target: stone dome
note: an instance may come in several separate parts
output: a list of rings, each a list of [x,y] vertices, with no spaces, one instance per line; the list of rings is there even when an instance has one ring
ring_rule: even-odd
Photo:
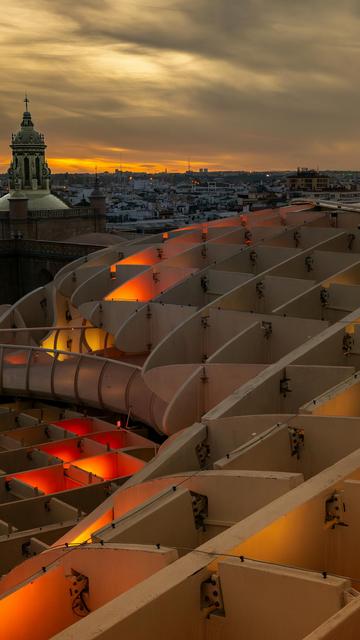
[[[34,129],[34,126],[32,120],[31,115],[29,111],[25,111],[23,114],[23,119],[21,123],[21,128],[17,133],[12,135],[12,145],[39,145],[44,146],[44,136],[40,133]]]
[[[36,191],[25,191],[23,190],[21,195],[28,198],[28,211],[47,210],[65,210],[69,208],[64,202],[50,192],[42,190]],[[0,211],[9,211],[9,198],[13,195],[13,191],[0,198]]]
[[[12,144],[21,145],[23,144],[28,145],[39,145],[43,144],[44,140],[42,135],[33,128],[29,127],[30,128],[21,130],[15,134],[12,140]]]

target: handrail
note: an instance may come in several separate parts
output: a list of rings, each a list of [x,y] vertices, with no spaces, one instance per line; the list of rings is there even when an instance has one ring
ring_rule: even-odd
[[[55,355],[64,355],[68,357],[74,357],[91,358],[91,360],[97,360],[103,362],[113,363],[116,365],[123,366],[130,369],[137,369],[141,372],[141,367],[137,365],[124,362],[96,355],[88,354],[83,354],[79,352],[72,352],[66,351],[50,348],[28,345],[14,345],[5,343],[3,344],[0,343],[0,349],[2,348],[6,350],[17,351],[25,350],[24,351],[30,350],[35,352],[52,353]]]
[[[69,331],[83,329],[95,330],[95,328],[98,332],[101,328],[94,326],[86,326],[82,325],[78,326],[61,326],[54,325],[50,326],[36,326],[32,327],[27,326],[21,327],[14,327],[0,328],[0,333],[2,332],[6,333],[11,332],[38,331],[63,331],[67,330]]]
[[[141,375],[141,366],[100,356],[27,345],[18,345],[0,344],[0,392],[30,396],[35,393],[40,397],[51,397],[68,402],[70,397],[75,404],[88,404],[117,413],[128,413],[131,407],[134,417],[158,430],[161,430],[161,419],[155,422],[152,407],[158,401],[158,397],[146,385]],[[85,373],[89,366],[94,368],[92,380],[96,388],[92,396],[85,387],[79,388],[79,379],[83,366]],[[23,354],[20,363],[6,362],[7,353]],[[104,374],[109,367],[116,367],[113,371],[113,380],[104,386]],[[130,407],[131,388],[135,380],[140,391]],[[76,369],[70,381],[66,376],[66,364],[70,362]],[[41,354],[48,354],[48,360],[42,360],[35,357]],[[35,387],[32,389],[32,375],[35,375]],[[65,377],[60,374],[64,365]],[[42,375],[38,378],[36,371]],[[61,376],[57,378],[57,370]],[[60,356],[65,356],[63,361]]]

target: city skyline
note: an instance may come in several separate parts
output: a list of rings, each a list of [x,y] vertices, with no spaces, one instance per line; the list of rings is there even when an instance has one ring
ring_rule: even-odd
[[[189,1],[137,0],[124,4],[111,0],[101,3],[88,0],[79,5],[64,1],[29,0],[25,6],[15,0],[4,13],[1,28],[1,54],[6,63],[0,71],[2,91],[2,116],[0,124],[0,172],[6,171],[10,159],[9,138],[11,132],[17,130],[23,108],[22,100],[27,90],[36,129],[46,134],[49,164],[54,172],[73,171],[112,171],[116,168],[138,171],[186,171],[189,157],[194,169],[205,166],[212,170],[290,170],[299,165],[327,168],[358,169],[358,115],[359,92],[357,80],[359,69],[357,34],[359,30],[360,13],[354,1],[346,0],[340,6],[334,2],[306,1],[299,6],[290,6],[283,0],[277,0],[269,6],[264,0],[226,1],[198,0],[193,6]]]

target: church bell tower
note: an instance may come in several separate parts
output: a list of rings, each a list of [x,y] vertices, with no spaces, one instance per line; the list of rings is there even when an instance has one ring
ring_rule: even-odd
[[[12,134],[12,141],[10,147],[12,150],[12,161],[8,172],[10,190],[23,191],[34,191],[41,190],[49,193],[50,185],[50,170],[45,159],[45,153],[46,145],[44,141],[44,136],[35,130],[29,110],[29,100],[25,95],[25,110],[23,114],[20,131],[16,134]]]

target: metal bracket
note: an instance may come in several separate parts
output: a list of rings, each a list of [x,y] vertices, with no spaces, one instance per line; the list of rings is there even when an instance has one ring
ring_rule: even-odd
[[[246,230],[244,234],[244,238],[245,244],[249,245],[253,242],[252,241],[253,236],[251,231],[250,230]]]
[[[330,296],[329,289],[325,287],[321,287],[320,290],[320,302],[322,307],[325,307],[329,305]]]
[[[301,239],[301,232],[299,230],[295,230],[293,236],[296,249],[297,248],[299,247]]]
[[[205,316],[201,316],[201,324],[204,329],[209,327],[209,315],[203,315]]]
[[[212,612],[216,611],[224,615],[224,606],[220,580],[218,574],[212,574],[210,578],[201,583],[201,609],[212,609]]]
[[[196,446],[195,451],[199,462],[200,468],[204,468],[206,465],[207,459],[209,458],[210,454],[210,446],[205,442],[207,441],[203,441]]]
[[[29,540],[21,544],[21,551],[22,555],[26,557],[26,558],[30,558],[33,554],[31,550],[31,541]]]
[[[192,502],[192,506],[195,523],[196,528],[198,529],[202,528],[204,531],[204,521],[208,514],[208,500],[207,496],[191,491]]]
[[[280,394],[283,395],[284,398],[286,398],[287,394],[292,392],[292,388],[291,390],[290,385],[291,378],[288,377],[284,374],[283,378],[280,381]]]
[[[261,281],[256,284],[256,294],[259,299],[260,299],[264,298],[265,294],[265,285],[263,281]]]
[[[303,428],[293,427],[288,427],[289,436],[290,440],[291,456],[296,456],[299,461],[300,458],[300,451],[304,446],[305,434]]]
[[[336,211],[332,211],[330,214],[330,226],[336,228],[338,225],[338,212]]]
[[[272,326],[272,322],[266,321],[262,321],[261,325],[261,329],[263,330],[265,339],[269,339],[270,338],[273,332]]]
[[[346,511],[346,507],[343,498],[343,492],[334,492],[325,502],[325,527],[333,529],[337,526],[350,526],[343,521],[343,517]]]
[[[202,276],[200,280],[201,287],[205,293],[209,290],[208,289],[209,281],[207,276]]]
[[[347,245],[349,250],[351,251],[353,248],[353,244],[356,238],[355,235],[351,233],[347,237]]]
[[[310,272],[314,270],[314,258],[310,255],[305,257],[305,265],[308,272]]]
[[[257,263],[257,260],[258,256],[256,251],[254,250],[252,250],[249,254],[249,256],[250,262],[253,267],[255,267]]]
[[[73,612],[79,617],[85,617],[90,611],[86,601],[87,595],[89,591],[89,579],[85,575],[81,574],[74,570],[72,570],[72,575],[66,576],[70,581],[70,586],[69,591],[71,599],[71,607]]]
[[[343,337],[342,345],[343,353],[347,355],[351,352],[354,345],[354,339],[353,335],[347,332],[346,331]]]

